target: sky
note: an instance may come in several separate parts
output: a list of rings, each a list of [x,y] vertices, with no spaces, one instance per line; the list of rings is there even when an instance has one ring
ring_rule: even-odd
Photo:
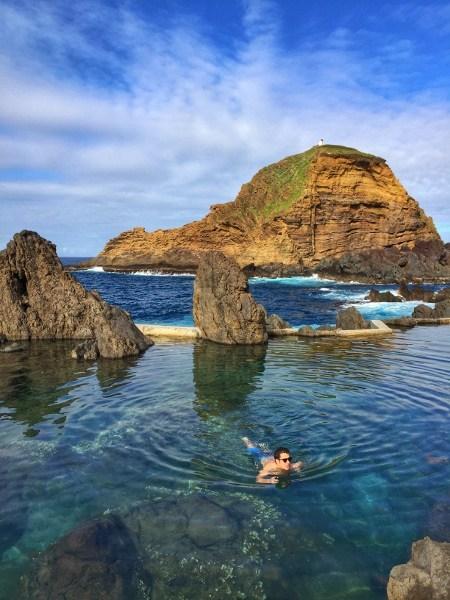
[[[151,230],[175,227],[205,216],[210,205],[234,199],[241,186],[263,166],[312,147],[321,137],[328,143],[350,146],[385,158],[397,177],[433,220],[444,241],[450,241],[450,2],[340,0],[309,2],[298,0],[76,0],[0,0],[0,248],[4,247],[15,232],[30,228],[57,244],[59,256],[95,256],[113,236],[138,225]]]

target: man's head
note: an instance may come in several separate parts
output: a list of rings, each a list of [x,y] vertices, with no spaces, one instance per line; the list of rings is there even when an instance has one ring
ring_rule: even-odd
[[[280,447],[275,450],[274,455],[274,459],[276,464],[279,469],[289,471],[292,459],[289,449],[282,447]]]

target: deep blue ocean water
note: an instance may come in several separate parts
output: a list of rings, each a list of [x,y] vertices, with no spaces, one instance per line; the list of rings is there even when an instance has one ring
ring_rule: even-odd
[[[371,287],[381,290],[397,291],[398,286],[380,285],[373,286],[357,283],[342,283],[313,276],[273,279],[257,278],[249,280],[250,289],[257,301],[263,304],[269,313],[277,313],[294,326],[309,324],[312,325],[335,324],[337,309],[355,304],[365,318],[372,319],[411,315],[414,307],[420,302],[388,303],[371,303],[364,300]],[[97,289],[106,300],[129,311],[136,322],[141,323],[183,325],[192,325],[192,298],[194,277],[190,275],[173,276],[155,275],[144,272],[134,274],[110,273],[95,268],[91,270],[74,272],[74,276],[89,289]],[[427,286],[433,289],[438,286]]]
[[[214,551],[203,570],[181,581],[182,588],[158,598],[238,598],[248,578],[256,585],[249,598],[320,600],[383,600],[390,567],[408,560],[411,542],[425,535],[450,541],[450,373],[450,327],[419,327],[379,340],[339,340],[328,338],[271,340],[266,347],[227,347],[210,343],[159,343],[137,358],[81,364],[68,358],[71,342],[33,342],[21,353],[0,355],[0,599],[20,598],[19,579],[30,567],[31,559],[78,524],[108,512],[122,513],[145,501],[213,494],[249,503],[249,516],[239,527],[248,528],[248,546],[225,549],[220,556],[226,577],[217,582],[217,590],[207,588],[208,570],[213,569]],[[157,277],[81,272],[75,276],[144,322],[187,323],[193,282],[191,277]],[[337,306],[358,300],[368,287],[320,281],[256,281],[251,286],[258,300],[294,324],[332,322]],[[242,445],[241,437],[246,435],[269,450],[284,444],[306,467],[284,485],[256,485],[257,467]],[[152,515],[167,547],[175,533],[163,515]],[[171,553],[160,558],[167,574],[182,568]],[[391,307],[361,305],[378,316]],[[246,563],[246,572],[235,567]]]

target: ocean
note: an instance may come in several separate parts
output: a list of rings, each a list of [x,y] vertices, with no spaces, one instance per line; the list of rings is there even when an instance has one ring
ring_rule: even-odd
[[[390,568],[409,559],[411,543],[425,535],[450,540],[450,440],[447,427],[450,413],[449,327],[419,327],[378,340],[316,339],[276,339],[261,347],[228,347],[206,342],[160,342],[140,356],[116,361],[76,362],[68,357],[73,342],[32,342],[22,353],[0,354],[0,474],[0,599],[20,598],[20,578],[30,570],[33,559],[77,525],[106,514],[119,514],[130,524],[137,510],[149,536],[144,561],[152,575],[153,587],[148,598],[250,598],[318,600],[383,600]],[[256,299],[294,325],[333,323],[339,307],[355,304],[368,319],[411,314],[412,303],[381,304],[364,302],[369,286],[356,283],[342,284],[316,277],[271,280],[255,279],[249,284]],[[128,310],[137,322],[191,324],[192,276],[156,276],[143,273],[121,274],[90,270],[73,274],[89,289],[97,289],[107,300]],[[295,459],[304,461],[304,469],[276,485],[257,485],[258,465],[246,451],[241,437],[246,436],[267,451],[287,445]],[[225,506],[222,516],[227,536],[207,538],[209,528],[217,527],[217,507]],[[182,538],[173,522],[189,512],[188,534]]]

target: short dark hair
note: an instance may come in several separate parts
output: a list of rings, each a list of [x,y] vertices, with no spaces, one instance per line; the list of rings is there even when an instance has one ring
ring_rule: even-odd
[[[285,453],[289,455],[290,453],[289,449],[288,449],[284,447],[278,447],[274,452],[274,456],[275,460],[279,460],[281,454]]]

